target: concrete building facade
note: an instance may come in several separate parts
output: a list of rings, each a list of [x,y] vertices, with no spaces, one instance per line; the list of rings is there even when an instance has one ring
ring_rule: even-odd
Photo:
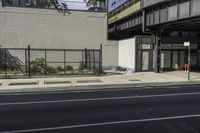
[[[91,49],[99,49],[101,43],[103,46],[103,66],[118,65],[118,46],[116,41],[107,41],[107,13],[103,12],[99,13],[100,12],[73,11],[70,11],[70,13],[64,15],[59,13],[57,10],[51,9],[22,8],[16,7],[4,7],[4,8],[0,6],[0,43],[1,47],[6,48],[25,48],[29,45],[33,48],[48,48],[71,49],[82,49],[86,48]]]

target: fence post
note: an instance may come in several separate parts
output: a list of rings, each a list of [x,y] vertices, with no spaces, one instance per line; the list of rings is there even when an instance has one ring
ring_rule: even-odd
[[[64,56],[63,54],[64,58],[64,76],[66,73],[66,50],[64,50]]]
[[[45,67],[44,65],[45,69],[45,75],[47,75],[47,50],[46,49],[44,50],[45,54]]]
[[[96,69],[96,63],[95,54],[95,50],[93,50],[93,69]]]
[[[26,75],[24,76],[28,76],[28,72],[27,63],[27,50],[25,48],[25,71]]]
[[[102,69],[102,44],[100,44],[99,59],[99,77],[101,75]]]
[[[91,70],[91,51],[90,49],[88,53],[89,61],[89,70]]]
[[[8,72],[7,59],[7,50],[6,48],[4,52],[5,56],[5,67],[6,71],[5,69],[6,74],[5,72],[6,78],[8,76]]]
[[[87,48],[85,48],[85,66],[87,69]]]
[[[28,75],[30,79],[31,77],[31,62],[30,55],[31,57],[30,52],[30,45],[28,45]]]
[[[85,66],[84,61],[84,51],[82,51],[82,59],[81,66],[79,66],[83,68],[81,68],[82,70],[82,74],[84,74],[84,64]]]

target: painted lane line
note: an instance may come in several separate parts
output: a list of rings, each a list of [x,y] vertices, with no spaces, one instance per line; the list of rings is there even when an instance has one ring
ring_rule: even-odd
[[[189,118],[193,118],[200,117],[200,114],[196,114],[192,115],[178,116],[165,117],[157,118],[142,119],[134,120],[118,121],[109,122],[97,123],[86,124],[74,125],[68,126],[52,127],[46,128],[30,129],[18,130],[14,131],[10,131],[0,132],[1,133],[19,133],[36,132],[46,131],[57,130],[67,129],[78,128],[83,128],[87,127],[102,126],[108,125],[125,124],[134,123],[147,122],[158,121],[167,120],[184,119]]]
[[[18,105],[22,105],[37,104],[41,104],[56,103],[60,103],[75,102],[80,102],[95,101],[99,101],[114,100],[118,100],[133,99],[148,98],[166,97],[180,96],[199,95],[200,95],[200,92],[196,93],[185,93],[169,94],[154,95],[150,95],[138,96],[137,95],[135,96],[118,97],[114,97],[100,98],[82,99],[75,99],[65,100],[45,101],[40,101],[26,102],[4,103],[0,103],[0,106]]]

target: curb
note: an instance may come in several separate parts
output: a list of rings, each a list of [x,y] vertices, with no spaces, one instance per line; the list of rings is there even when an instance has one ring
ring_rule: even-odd
[[[160,89],[156,87],[176,86],[193,85],[199,85],[200,83],[200,81],[185,81],[181,82],[173,82],[155,83],[157,82],[151,83],[142,83],[128,84],[124,84],[112,85],[114,84],[106,85],[99,85],[101,84],[95,85],[86,85],[88,86],[82,85],[66,86],[48,87],[41,87],[33,88],[35,87],[30,88],[14,89],[0,89],[0,94],[7,93],[22,93],[39,92],[52,92],[65,91],[74,92],[78,92],[83,91],[81,92],[88,91],[99,91],[114,90],[129,89],[136,90],[152,89]],[[153,88],[154,87],[156,88]]]

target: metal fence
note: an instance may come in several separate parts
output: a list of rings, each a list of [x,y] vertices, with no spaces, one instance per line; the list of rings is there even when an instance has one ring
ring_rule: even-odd
[[[46,49],[30,48],[30,45],[26,48],[0,48],[0,78],[14,78],[27,77],[31,78],[32,77],[43,76],[74,75],[100,75],[102,71],[102,45],[100,45],[100,49],[86,49],[88,48],[82,49]]]

